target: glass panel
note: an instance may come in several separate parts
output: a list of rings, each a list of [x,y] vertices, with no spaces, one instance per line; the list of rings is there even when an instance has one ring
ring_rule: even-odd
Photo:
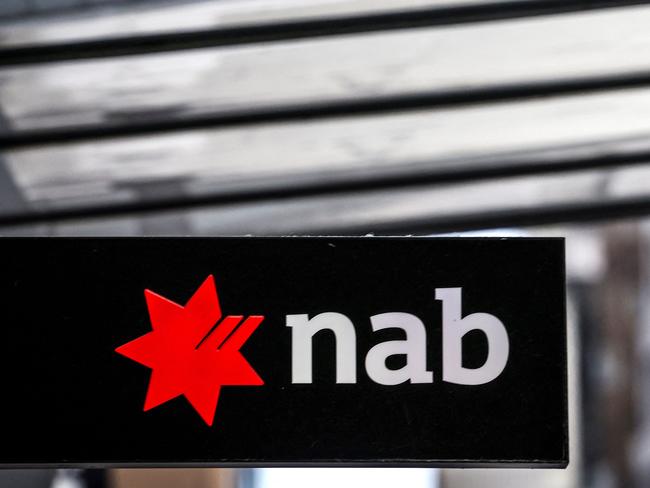
[[[70,124],[115,122],[198,113],[217,110],[253,109],[274,105],[376,96],[407,92],[453,90],[636,71],[647,68],[647,51],[650,46],[650,6],[510,21],[333,38],[310,41],[250,46],[240,48],[195,50],[183,52],[0,70],[0,103],[7,126],[15,129],[58,126]]]
[[[293,124],[215,131],[195,131],[170,135],[38,148],[9,152],[4,155],[12,177],[30,206],[41,207],[79,205],[144,198],[148,195],[201,194],[249,188],[274,188],[326,180],[341,180],[405,172],[457,171],[461,169],[521,164],[540,158],[555,162],[567,157],[600,155],[648,149],[647,135],[650,131],[650,89],[640,89],[578,97],[570,97],[422,112],[391,116],[348,119],[307,124]],[[632,180],[634,187],[642,186],[642,182]]]
[[[280,235],[294,234],[326,235],[378,233],[383,234],[428,233],[453,219],[471,217],[478,221],[496,213],[545,210],[567,205],[591,205],[605,202],[616,203],[632,197],[650,199],[650,169],[637,167],[566,174],[511,178],[472,183],[424,186],[406,190],[364,192],[359,194],[304,198],[208,207],[185,211],[162,212],[148,215],[66,221],[54,226],[26,226],[2,230],[2,235],[37,231],[51,235],[91,235],[95,234],[140,235]],[[629,191],[626,185],[627,181],[637,181],[637,189]]]
[[[67,13],[51,18],[20,19],[15,17],[0,25],[0,45],[13,45],[56,42],[163,32],[172,32],[226,26],[362,14],[436,6],[440,7],[482,3],[482,0],[298,0],[253,0],[139,1],[123,1],[95,0],[101,5],[77,5],[75,9],[68,9]],[[23,0],[27,8],[9,4],[20,0],[10,0],[6,6],[0,8],[0,16],[21,14],[26,17],[47,10],[34,8],[28,0]]]

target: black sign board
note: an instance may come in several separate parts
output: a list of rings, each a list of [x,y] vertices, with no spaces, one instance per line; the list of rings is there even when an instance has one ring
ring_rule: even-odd
[[[330,238],[169,238],[15,239],[0,239],[1,344],[0,465],[9,466],[243,465],[382,465],[563,467],[568,463],[564,246],[562,239]]]

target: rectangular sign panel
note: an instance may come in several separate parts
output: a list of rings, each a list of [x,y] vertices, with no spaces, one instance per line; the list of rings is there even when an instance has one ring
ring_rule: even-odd
[[[0,463],[5,466],[238,465],[384,465],[564,467],[568,463],[564,243],[563,239],[326,238],[179,238],[15,239],[0,239],[1,342]]]

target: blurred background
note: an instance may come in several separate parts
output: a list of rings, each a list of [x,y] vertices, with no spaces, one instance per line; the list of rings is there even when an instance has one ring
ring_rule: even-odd
[[[263,488],[353,486],[433,488],[496,487],[650,487],[650,62],[650,1],[548,0],[0,0],[0,236],[283,235],[447,235],[566,236],[569,307],[571,463],[568,470],[280,469],[50,470],[0,470],[0,487],[103,488],[114,487]]]

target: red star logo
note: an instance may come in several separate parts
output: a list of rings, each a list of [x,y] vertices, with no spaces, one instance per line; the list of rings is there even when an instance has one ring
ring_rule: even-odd
[[[221,387],[228,385],[260,385],[265,384],[239,350],[263,320],[264,316],[251,316],[242,321],[243,316],[227,316],[220,320],[222,316],[213,276],[211,274],[183,307],[149,290],[144,291],[153,331],[117,348],[116,352],[152,369],[144,407],[146,411],[181,395],[185,397],[208,425],[212,425]]]

